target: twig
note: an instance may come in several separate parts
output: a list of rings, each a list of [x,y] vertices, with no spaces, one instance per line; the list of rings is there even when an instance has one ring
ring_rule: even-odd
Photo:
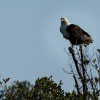
[[[75,75],[73,75],[74,81],[75,79],[75,85],[79,96],[81,93],[79,87],[78,82]]]

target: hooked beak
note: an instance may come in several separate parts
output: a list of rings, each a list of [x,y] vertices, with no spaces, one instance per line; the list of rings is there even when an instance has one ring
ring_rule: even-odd
[[[61,21],[64,21],[64,18],[61,18]]]

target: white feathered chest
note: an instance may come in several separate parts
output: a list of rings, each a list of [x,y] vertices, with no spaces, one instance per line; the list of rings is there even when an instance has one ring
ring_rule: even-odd
[[[67,29],[67,25],[63,23],[62,25],[61,23],[60,31],[63,35],[63,37],[69,39],[70,35],[69,34],[66,30]]]

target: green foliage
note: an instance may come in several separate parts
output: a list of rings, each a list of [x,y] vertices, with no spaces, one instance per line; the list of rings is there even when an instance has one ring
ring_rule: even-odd
[[[26,81],[21,82],[17,81],[14,81],[12,85],[7,87],[6,85],[6,89],[4,86],[3,88],[0,92],[1,96],[0,94],[0,100],[83,100],[82,94],[78,95],[76,91],[74,90],[71,92],[64,92],[64,90],[60,87],[62,86],[62,82],[60,80],[59,84],[55,83],[52,79],[52,76],[49,77],[45,77],[39,78],[35,81],[35,85],[31,85],[30,82]]]
[[[15,82],[11,85],[13,86],[8,86],[7,88],[9,89],[2,88],[5,90],[1,91],[2,95],[0,97],[1,98],[5,100],[74,100],[74,96],[75,94],[73,90],[72,95],[73,95],[72,98],[70,93],[68,93],[68,94],[64,92],[65,91],[61,89],[62,83],[60,80],[59,84],[55,83],[52,79],[52,76],[48,77],[50,78],[47,77],[39,78],[35,81],[35,85],[31,85],[30,82],[24,81],[23,82],[13,81]],[[3,80],[4,82],[6,81],[4,80]]]

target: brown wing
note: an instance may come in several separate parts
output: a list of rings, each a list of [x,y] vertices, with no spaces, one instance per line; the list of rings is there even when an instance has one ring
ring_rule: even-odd
[[[71,38],[75,39],[76,42],[77,40],[77,44],[81,44],[83,43],[88,44],[92,43],[92,39],[90,35],[77,25],[73,24],[72,24],[68,26],[67,29],[68,33],[69,33]],[[73,41],[74,41],[74,40],[73,39]],[[79,42],[80,43],[78,43],[78,42]]]

